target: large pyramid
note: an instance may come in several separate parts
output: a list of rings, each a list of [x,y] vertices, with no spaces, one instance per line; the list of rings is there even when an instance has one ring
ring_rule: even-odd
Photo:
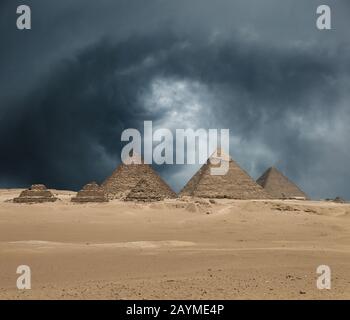
[[[241,199],[267,199],[271,198],[268,193],[249,176],[230,156],[225,154],[218,148],[207,161],[195,175],[190,180],[183,189],[180,194],[180,196],[192,196],[204,198],[218,198]],[[228,172],[224,175],[212,175],[211,170],[218,167],[218,161],[226,161],[226,165],[228,165]]]
[[[105,190],[109,199],[121,198],[125,198],[136,185],[142,180],[149,182],[155,183],[153,188],[159,188],[158,192],[159,192],[162,198],[166,193],[169,197],[173,197],[175,194],[170,188],[150,165],[142,163],[140,157],[136,155],[127,164],[121,163],[118,167],[112,174],[112,175],[103,182],[102,186]]]
[[[297,199],[295,198],[307,199],[307,195],[296,185],[274,167],[272,167],[267,170],[264,173],[259,179],[258,177],[257,183],[263,187],[273,198],[280,199]]]
[[[107,202],[108,200],[105,190],[101,187],[95,182],[91,182],[83,187],[83,189],[77,193],[77,196],[72,198],[71,201],[74,202],[80,203],[93,202]]]
[[[33,184],[29,189],[22,191],[19,197],[12,199],[16,203],[39,203],[50,202],[54,202],[58,199],[50,192],[52,191],[47,190],[46,186],[42,184]]]

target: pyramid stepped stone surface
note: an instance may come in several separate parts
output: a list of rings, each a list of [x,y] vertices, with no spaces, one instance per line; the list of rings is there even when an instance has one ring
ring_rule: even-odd
[[[153,174],[153,169],[149,165],[143,164],[121,164],[112,174],[112,175],[103,182],[102,186],[106,191],[107,194],[110,199],[117,198],[122,198],[126,196],[130,191],[142,178]]]
[[[157,175],[151,175],[141,179],[134,188],[131,189],[131,190],[125,199],[127,201],[142,201],[146,202],[159,201],[166,199],[176,198],[176,195],[164,181]]]
[[[261,177],[257,179],[257,183],[263,187],[273,198],[280,199],[307,199],[308,197],[298,186],[291,181],[279,171],[275,168],[271,167],[263,173]]]
[[[180,193],[180,196],[188,196],[204,198],[217,198],[240,199],[269,199],[272,197],[259,185],[228,155],[218,149],[207,161],[195,175],[193,176]],[[218,168],[218,161],[226,161],[226,165],[228,165],[228,172],[224,175],[212,175],[211,169]]]
[[[108,200],[105,190],[101,187],[95,182],[91,182],[83,187],[83,189],[77,193],[77,196],[72,198],[71,201],[74,202],[80,203],[95,202],[107,202]]]
[[[112,174],[112,175],[103,182],[102,186],[105,190],[109,199],[124,199],[137,184],[143,179],[147,181],[151,181],[157,184],[153,187],[159,187],[159,192],[163,192],[168,195],[174,196],[175,194],[165,182],[161,178],[154,170],[150,165],[142,163],[142,161],[140,157],[136,155],[129,162],[120,164],[116,170]]]
[[[46,186],[42,184],[33,184],[29,189],[22,191],[19,197],[12,199],[16,203],[38,203],[51,202],[55,202],[57,199],[52,193],[51,191],[47,190]]]

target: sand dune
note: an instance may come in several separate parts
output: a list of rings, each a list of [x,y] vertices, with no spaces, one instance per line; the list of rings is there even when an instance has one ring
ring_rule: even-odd
[[[201,199],[170,200],[156,203],[142,204],[115,200],[100,204],[74,204],[69,201],[74,192],[52,190],[59,199],[56,203],[28,205],[11,203],[11,199],[19,194],[20,190],[1,190],[0,195],[0,299],[224,299],[248,299],[252,298],[273,299],[339,299],[350,298],[350,205],[316,201],[240,200],[217,200],[213,203]],[[32,290],[20,291],[16,289],[16,267],[23,264],[30,266],[32,271]],[[316,286],[316,267],[322,264],[330,265],[332,272],[332,290],[318,290]]]

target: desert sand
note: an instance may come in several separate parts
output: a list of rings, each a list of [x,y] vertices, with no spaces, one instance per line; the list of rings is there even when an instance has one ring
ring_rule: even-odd
[[[0,299],[350,299],[350,205],[321,201],[273,200],[215,200],[215,204],[203,199],[170,200],[145,204],[115,200],[99,204],[77,204],[69,202],[75,192],[52,190],[59,199],[56,203],[32,204],[16,204],[9,201],[23,190],[0,190]],[[332,290],[319,290],[316,286],[316,267],[324,264],[330,266],[332,273]],[[32,273],[32,290],[18,290],[16,286],[17,275],[16,270],[19,265],[29,265]]]

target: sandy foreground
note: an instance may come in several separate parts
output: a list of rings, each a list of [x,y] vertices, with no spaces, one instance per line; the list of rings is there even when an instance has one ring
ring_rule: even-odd
[[[114,201],[104,204],[73,204],[68,200],[76,193],[65,191],[52,191],[61,198],[57,203],[31,205],[15,204],[7,201],[19,194],[20,190],[0,190],[0,299],[350,299],[350,204],[309,201],[254,201],[218,200],[213,204],[202,200],[197,204],[194,199],[189,201],[171,200],[159,203],[142,204]],[[332,272],[332,290],[319,290],[316,286],[316,268],[320,265],[329,265]],[[19,265],[29,265],[32,273],[32,289],[23,291],[16,288],[16,270]]]

